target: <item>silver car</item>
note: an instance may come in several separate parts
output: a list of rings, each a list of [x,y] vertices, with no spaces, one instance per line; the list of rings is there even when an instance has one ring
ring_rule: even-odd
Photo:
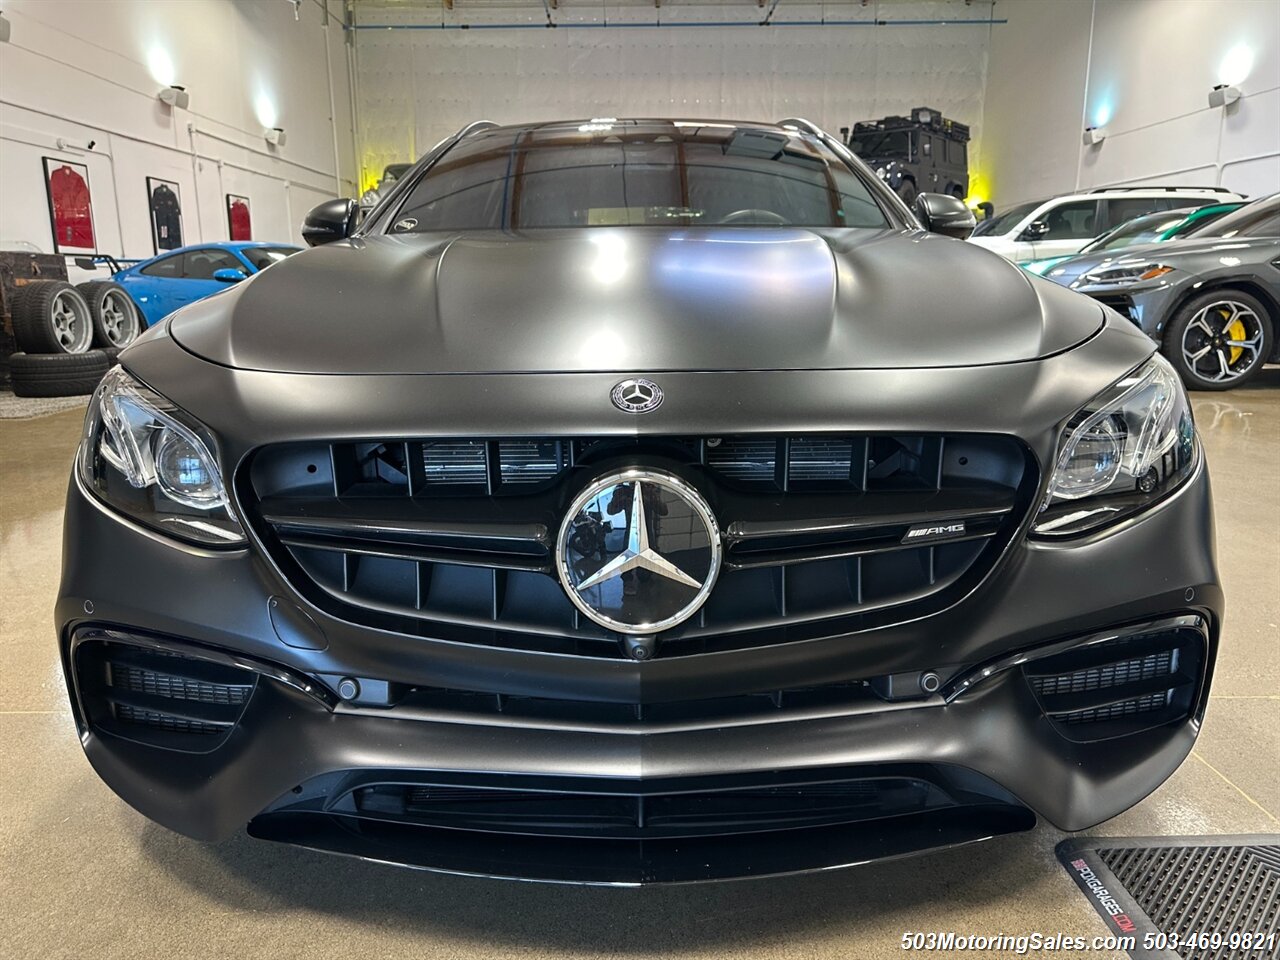
[[[1069,287],[1099,300],[1129,318],[1157,342],[1189,388],[1219,391],[1240,386],[1256,375],[1266,362],[1280,361],[1275,333],[1280,317],[1280,193],[1251,202],[1185,239],[1128,248],[1119,255],[1099,257],[1084,270],[1077,270],[1075,260],[1061,264],[1065,274],[1076,274]]]

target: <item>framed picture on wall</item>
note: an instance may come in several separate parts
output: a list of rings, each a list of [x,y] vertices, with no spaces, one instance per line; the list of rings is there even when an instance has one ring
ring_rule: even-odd
[[[248,241],[252,239],[250,204],[249,198],[242,196],[226,194],[229,237],[230,241]]]
[[[42,157],[43,162],[55,253],[95,253],[96,247],[88,167],[82,164],[50,157]]]
[[[154,253],[176,249],[183,245],[182,212],[179,183],[153,177],[147,177],[146,181],[152,233]]]

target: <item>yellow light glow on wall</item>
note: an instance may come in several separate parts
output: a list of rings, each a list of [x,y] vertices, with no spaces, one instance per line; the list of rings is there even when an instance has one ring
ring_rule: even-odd
[[[987,202],[990,195],[990,187],[984,175],[979,172],[970,171],[969,184],[969,192],[965,200],[966,205],[975,209],[980,203]]]

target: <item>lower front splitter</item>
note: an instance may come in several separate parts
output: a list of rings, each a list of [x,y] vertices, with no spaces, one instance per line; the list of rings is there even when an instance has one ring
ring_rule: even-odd
[[[248,831],[253,837],[443,873],[551,882],[622,886],[753,878],[839,868],[970,843],[1031,829],[1037,820],[1029,810],[1013,804],[991,803],[915,814],[862,823],[755,834],[649,840],[592,839],[482,833],[403,824],[324,813],[275,813],[261,815],[250,822]]]

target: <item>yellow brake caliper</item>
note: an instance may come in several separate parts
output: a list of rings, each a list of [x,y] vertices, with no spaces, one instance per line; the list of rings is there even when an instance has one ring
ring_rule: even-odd
[[[1230,340],[1243,341],[1247,336],[1247,331],[1242,321],[1238,318],[1225,327],[1224,331]],[[1243,352],[1243,348],[1232,346],[1230,350],[1228,363],[1234,364],[1239,358]],[[1224,308],[1222,315],[1224,320],[1230,315]]]

